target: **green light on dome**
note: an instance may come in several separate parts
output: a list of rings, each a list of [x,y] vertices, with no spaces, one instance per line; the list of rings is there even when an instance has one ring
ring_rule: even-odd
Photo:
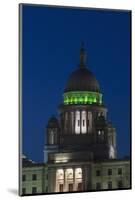
[[[93,103],[100,104],[101,106],[102,102],[102,95],[101,93],[85,91],[77,91],[73,92],[70,92],[64,93],[64,104],[68,105],[69,104],[95,104]]]

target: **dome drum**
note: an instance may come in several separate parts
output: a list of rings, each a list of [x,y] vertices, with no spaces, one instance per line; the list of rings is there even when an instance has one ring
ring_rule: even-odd
[[[64,93],[64,103],[65,105],[72,104],[96,104],[101,105],[102,103],[102,94],[97,92],[83,91],[76,91],[72,92],[68,92]]]

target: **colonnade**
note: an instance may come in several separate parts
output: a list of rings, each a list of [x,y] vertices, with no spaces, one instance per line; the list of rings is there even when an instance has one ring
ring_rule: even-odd
[[[83,189],[82,184],[82,169],[80,168],[70,168],[64,169],[60,168],[62,169],[57,169],[56,174],[56,186],[55,191],[58,192],[66,192],[77,191],[81,191]]]
[[[76,134],[83,134],[90,133],[92,130],[92,113],[89,111],[84,111],[76,110],[78,111],[74,111],[66,112],[64,114],[64,131],[65,133],[69,133],[69,132],[73,134],[75,133]]]

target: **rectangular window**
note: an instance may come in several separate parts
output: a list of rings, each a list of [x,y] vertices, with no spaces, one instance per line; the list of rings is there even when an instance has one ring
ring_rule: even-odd
[[[108,189],[112,189],[112,182],[110,180],[108,183]]]
[[[23,175],[22,177],[22,181],[26,181],[26,175]]]
[[[32,175],[32,180],[37,180],[37,175],[35,174]]]
[[[82,191],[82,183],[78,183],[78,189],[76,190],[81,191]]]
[[[37,192],[37,188],[36,187],[32,187],[32,194],[36,194]]]
[[[80,126],[80,120],[78,120],[78,126]]]
[[[89,127],[89,120],[87,120],[87,124]]]
[[[99,183],[96,183],[96,190],[100,190],[101,188],[101,183],[97,182]]]
[[[68,186],[69,188],[69,192],[73,191],[73,184],[69,184]]]
[[[112,175],[112,169],[108,169],[108,174],[109,176]]]
[[[60,184],[59,187],[59,192],[63,192],[63,184]]]
[[[48,186],[46,186],[46,192],[48,192]]]
[[[83,120],[83,126],[85,126],[85,120]]]
[[[122,175],[122,168],[118,168],[118,175]]]
[[[23,195],[26,194],[26,188],[22,188],[22,193]]]
[[[100,176],[101,174],[100,170],[97,170],[96,172],[96,176]]]
[[[118,184],[118,188],[122,188],[123,187],[123,183],[121,179],[119,182],[118,180],[117,186]]]

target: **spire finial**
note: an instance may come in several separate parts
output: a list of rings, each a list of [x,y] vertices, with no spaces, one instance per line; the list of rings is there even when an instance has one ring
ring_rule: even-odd
[[[84,47],[84,42],[81,42],[80,55],[80,65],[78,66],[83,67],[85,67],[86,55],[86,53]]]

